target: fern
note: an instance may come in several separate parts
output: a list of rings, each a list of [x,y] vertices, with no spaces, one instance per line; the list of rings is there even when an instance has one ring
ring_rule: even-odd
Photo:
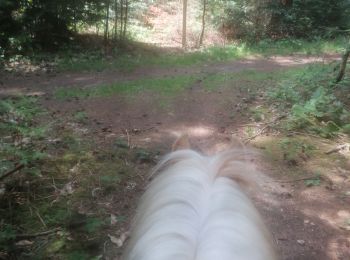
[[[303,130],[317,134],[323,137],[331,137],[339,133],[346,125],[350,119],[350,114],[347,110],[342,102],[335,96],[331,87],[333,78],[330,66],[324,66],[314,65],[307,68],[305,72],[294,76],[290,79],[282,82],[277,89],[271,89],[268,95],[271,101],[277,104],[280,108],[290,110],[285,127],[288,130],[295,130],[293,129]],[[348,132],[346,130],[342,132]]]

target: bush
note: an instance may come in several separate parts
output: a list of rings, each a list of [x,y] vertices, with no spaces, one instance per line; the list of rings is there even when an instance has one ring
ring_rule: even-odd
[[[325,137],[331,137],[338,133],[342,130],[346,133],[347,124],[350,120],[350,114],[346,107],[337,97],[334,93],[334,75],[332,66],[326,65],[311,65],[304,72],[296,74],[289,79],[281,82],[277,89],[271,89],[268,94],[271,102],[272,102],[284,111],[289,110],[285,128],[288,130],[298,130],[302,129],[309,132]]]
[[[240,0],[236,1],[228,1],[225,8],[224,19],[224,24],[230,28],[228,36],[235,38],[244,39],[255,42],[267,37],[275,39],[288,37],[309,38],[321,35],[323,36],[327,34],[327,28],[335,28],[346,29],[350,24],[350,2],[346,0],[308,0],[310,1],[298,0],[271,1],[269,0],[258,1],[252,0]]]

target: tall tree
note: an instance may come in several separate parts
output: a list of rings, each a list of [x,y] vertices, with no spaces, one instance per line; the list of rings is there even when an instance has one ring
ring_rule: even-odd
[[[123,34],[123,30],[124,26],[123,27],[124,21],[124,10],[123,12],[124,6],[124,1],[126,0],[120,0],[120,38],[121,38]]]
[[[114,11],[115,15],[114,20],[115,18],[114,23],[114,40],[118,39],[117,38],[118,30],[118,0],[114,0]]]
[[[105,24],[104,39],[104,40],[106,44],[108,40],[109,26],[109,21],[110,5],[110,0],[107,0],[106,3],[106,11]]]
[[[182,26],[183,24],[182,31],[182,46],[185,50],[187,46],[186,36],[187,26],[186,22],[187,24],[187,6],[188,2],[187,0],[183,0],[183,17]]]
[[[123,35],[124,39],[126,35],[127,25],[128,19],[129,5],[129,1],[127,0],[125,0],[124,16],[124,20]]]
[[[207,0],[203,0],[203,4],[202,17],[202,26],[201,33],[199,39],[199,45],[200,47],[203,43],[204,34],[205,28],[206,14],[207,4]]]

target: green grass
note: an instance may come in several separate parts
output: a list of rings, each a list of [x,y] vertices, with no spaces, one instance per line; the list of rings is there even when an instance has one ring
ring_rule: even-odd
[[[129,54],[123,54],[115,55],[107,59],[102,54],[97,52],[93,53],[65,54],[57,60],[57,69],[61,71],[102,71],[108,69],[119,69],[123,71],[131,71],[139,67],[147,66],[162,67],[181,67],[213,62],[231,60],[245,57],[251,54],[248,48],[244,45],[231,45],[224,48],[218,47],[213,47],[186,53],[165,54],[163,53],[159,54],[143,52],[131,55]]]
[[[225,73],[216,73],[210,74],[205,77],[203,81],[203,86],[208,90],[214,90],[224,86],[231,87],[231,83],[240,81],[241,82],[249,82],[250,86],[254,82],[260,83],[263,81],[269,81],[269,80],[277,82],[289,78],[294,77],[301,74],[305,70],[305,66],[293,68],[286,69],[282,69],[269,72],[259,71],[249,69],[237,72]]]
[[[286,70],[280,70],[272,72],[266,72],[251,70],[244,70],[239,72],[223,73],[215,73],[207,75],[199,74],[190,76],[186,75],[158,78],[150,78],[119,82],[108,84],[103,84],[88,88],[81,88],[77,87],[63,88],[58,89],[54,94],[57,99],[62,100],[73,98],[83,98],[106,97],[121,94],[131,95],[143,92],[151,92],[163,95],[164,97],[179,93],[192,85],[201,78],[203,87],[208,90],[212,90],[219,89],[223,87],[232,87],[232,84],[236,82],[248,82],[277,81],[297,75],[303,72],[304,67],[299,68],[294,68]],[[79,112],[74,116],[78,120],[86,117],[85,112]]]
[[[321,39],[310,41],[295,39],[286,39],[277,41],[269,40],[263,40],[256,44],[238,43],[230,44],[224,47],[211,47],[184,53],[151,53],[144,50],[140,50],[136,49],[133,54],[122,52],[118,52],[107,58],[102,52],[82,52],[78,53],[70,52],[62,53],[56,61],[58,70],[63,71],[101,71],[109,69],[118,69],[124,71],[130,71],[140,67],[150,66],[159,67],[178,67],[191,66],[216,62],[233,60],[243,58],[252,55],[264,56],[300,54],[309,55],[321,55],[327,53],[338,53],[343,51],[347,43],[347,39],[343,38],[338,38],[334,40],[325,40]]]
[[[333,39],[335,40],[316,39],[312,41],[303,40],[299,39],[285,39],[277,41],[269,40],[261,40],[258,44],[250,46],[251,52],[265,56],[276,55],[289,55],[293,54],[316,55],[320,55],[328,53],[338,53],[344,51],[348,43],[348,38],[341,38]]]
[[[161,94],[170,95],[179,92],[194,83],[195,79],[193,76],[178,76],[174,77],[170,77],[154,79],[149,79],[135,80],[122,82],[118,82],[110,84],[105,84],[97,86],[90,88],[61,88],[55,92],[55,97],[59,99],[64,99],[77,97],[81,98],[96,97],[100,97],[111,96],[117,94],[133,94],[146,91],[151,91],[156,92]]]

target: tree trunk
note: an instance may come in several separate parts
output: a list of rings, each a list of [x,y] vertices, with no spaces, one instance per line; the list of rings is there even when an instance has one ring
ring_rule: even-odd
[[[111,1],[107,0],[106,7],[106,14],[105,25],[104,40],[106,44],[108,39],[109,25],[109,12],[110,2]]]
[[[129,1],[127,0],[125,0],[125,10],[124,15],[125,13],[124,18],[124,23],[123,34],[123,38],[125,38],[126,34],[127,25],[128,17],[128,13]]]
[[[202,21],[202,28],[199,40],[199,45],[200,47],[203,43],[204,34],[205,28],[205,18],[206,14],[207,0],[203,0],[203,6]]]
[[[182,46],[185,50],[187,46],[186,36],[186,34],[187,24],[186,26],[187,18],[187,0],[183,0],[183,21],[182,26],[183,24],[182,33]]]
[[[114,3],[115,21],[114,19],[114,39],[115,41],[118,37],[117,38],[118,34],[117,36],[118,32],[118,0],[115,0]]]
[[[340,70],[336,79],[336,83],[339,83],[344,78],[347,62],[350,55],[350,47],[348,47],[342,58],[342,62],[340,68]]]
[[[124,6],[124,1],[122,0],[120,0],[120,35],[119,33],[120,37],[121,38],[122,38],[123,32],[123,24],[124,20],[123,16],[124,12],[123,10]]]
[[[74,1],[73,4],[73,9],[74,7],[73,12],[74,28],[74,32],[77,33],[77,8],[76,1]]]

